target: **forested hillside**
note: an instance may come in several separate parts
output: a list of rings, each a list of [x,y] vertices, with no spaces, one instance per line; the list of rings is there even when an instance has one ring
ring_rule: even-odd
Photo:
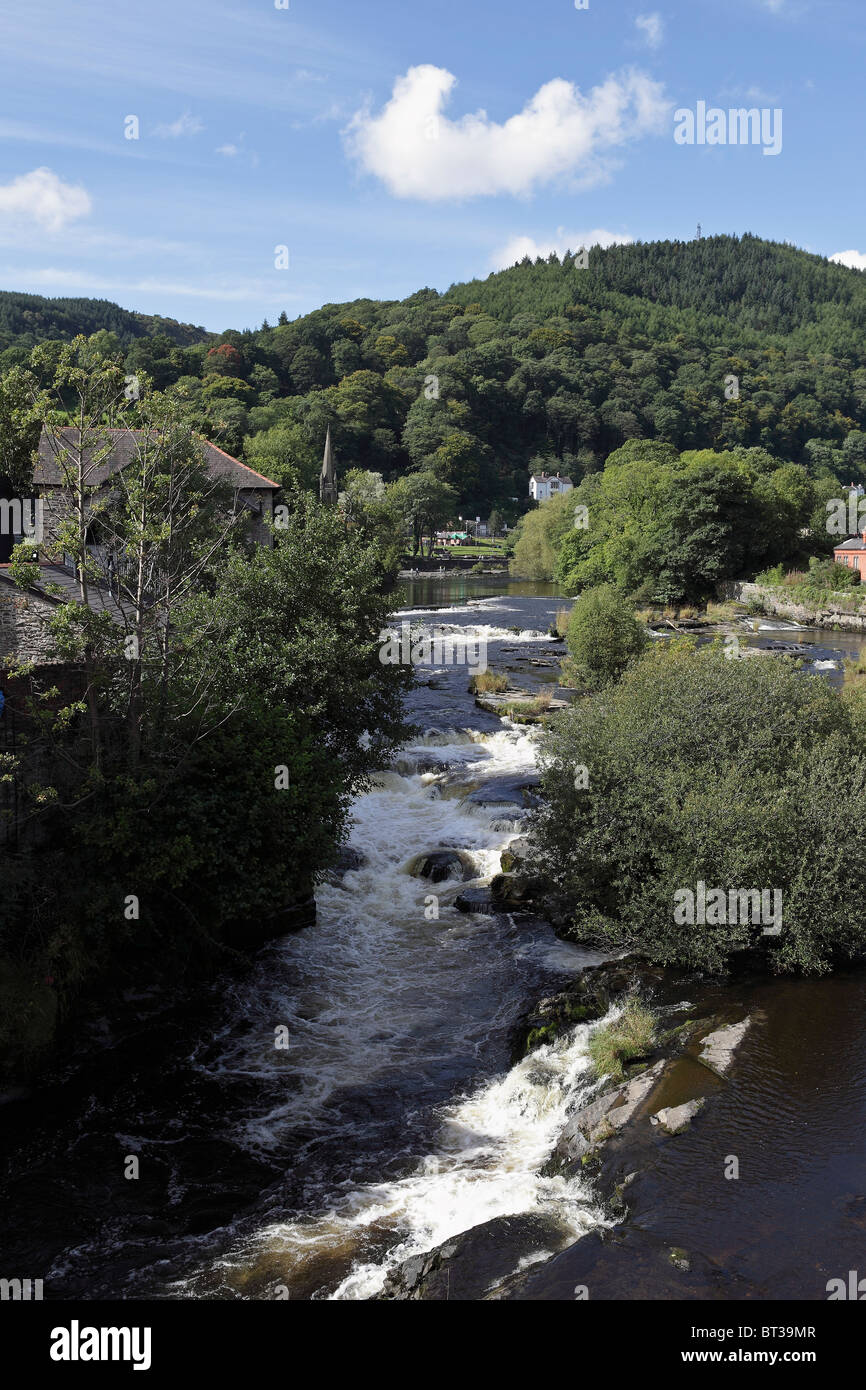
[[[381,474],[387,482],[414,470],[431,471],[455,489],[461,508],[486,514],[495,504],[506,517],[525,508],[529,469],[544,467],[579,479],[602,468],[608,455],[631,439],[654,439],[682,450],[761,447],[781,462],[801,463],[813,477],[831,472],[845,481],[866,480],[866,277],[789,246],[748,236],[631,245],[590,251],[586,269],[575,256],[529,262],[440,293],[426,288],[402,301],[363,300],[325,307],[295,320],[187,343],[183,337],[200,331],[136,316],[97,301],[41,301],[38,336],[61,336],[62,316],[88,304],[125,351],[127,371],[147,373],[156,387],[178,391],[202,431],[277,480],[314,484],[327,425],[331,426],[340,474],[355,466]],[[26,307],[28,296],[0,296],[0,331]]]
[[[203,328],[160,317],[130,312],[109,301],[84,298],[47,298],[37,295],[0,291],[0,350],[4,355],[0,361],[20,360],[20,353],[7,354],[9,349],[29,349],[40,342],[54,340],[69,341],[78,334],[90,335],[103,331],[116,335],[121,346],[126,347],[138,338],[163,335],[177,345],[184,346],[210,337]]]

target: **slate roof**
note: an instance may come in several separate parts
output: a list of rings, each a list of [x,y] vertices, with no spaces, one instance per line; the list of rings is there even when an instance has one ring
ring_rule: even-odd
[[[208,468],[212,475],[224,478],[236,488],[267,490],[277,490],[279,485],[245,465],[208,441],[201,441]],[[142,432],[122,429],[113,429],[106,432],[116,440],[113,452],[93,471],[88,480],[89,485],[97,486],[107,481],[113,474],[127,466],[133,458]],[[48,487],[62,485],[62,477],[48,438],[42,431],[34,474],[34,485]],[[76,431],[71,427],[60,433],[74,435]]]
[[[40,579],[31,588],[34,592],[56,603],[80,602],[79,586],[75,577],[60,566],[44,562],[39,562]],[[88,586],[88,605],[95,613],[108,612],[115,624],[122,625],[133,613],[115,599],[105,586],[91,582]],[[1,565],[0,570],[0,585],[8,584],[20,593],[11,577],[8,565]],[[62,590],[58,595],[49,590],[55,586]]]
[[[567,476],[550,475],[545,473],[540,474],[532,474],[530,479],[539,482],[554,482],[565,483],[573,486],[571,478]]]
[[[856,551],[861,551],[866,550],[866,542],[860,537],[851,537],[834,547],[834,552],[842,550],[847,551],[851,550]]]

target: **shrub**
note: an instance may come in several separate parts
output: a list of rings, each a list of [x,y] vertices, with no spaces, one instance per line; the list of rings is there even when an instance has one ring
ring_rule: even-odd
[[[677,641],[655,645],[603,694],[579,701],[555,717],[541,739],[542,800],[530,829],[538,850],[536,871],[550,880],[553,895],[567,909],[571,939],[607,941],[639,950],[658,963],[721,970],[733,952],[757,949],[775,970],[827,971],[839,958],[857,958],[866,948],[866,862],[861,851],[861,817],[866,788],[866,709],[819,678],[792,669],[781,659],[733,663],[718,651]],[[782,934],[769,937],[750,920],[678,922],[674,909],[683,888],[696,892],[699,881],[711,889],[782,892]],[[574,776],[578,765],[588,770],[588,785]]]
[[[643,650],[648,640],[645,630],[636,618],[629,602],[610,586],[602,585],[584,592],[576,602],[570,614],[567,632],[567,644],[575,666],[590,687],[602,687],[616,681],[632,658]]]

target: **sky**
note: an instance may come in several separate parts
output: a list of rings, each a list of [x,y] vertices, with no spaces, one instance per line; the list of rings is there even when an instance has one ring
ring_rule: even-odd
[[[361,297],[400,299],[427,285],[442,290],[530,255],[619,241],[661,239],[750,232],[866,268],[864,165],[866,12],[864,0],[533,0],[182,0],[0,0],[0,288],[54,296],[88,296],[222,331]],[[742,130],[727,114],[742,107],[764,114]]]

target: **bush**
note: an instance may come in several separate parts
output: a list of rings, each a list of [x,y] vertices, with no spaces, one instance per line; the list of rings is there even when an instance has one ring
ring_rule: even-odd
[[[631,659],[643,650],[648,640],[645,630],[635,616],[631,604],[609,585],[602,585],[584,592],[576,602],[570,614],[566,636],[567,644],[577,670],[590,687],[602,687],[611,683],[619,677]]]
[[[722,969],[733,952],[758,948],[775,970],[826,971],[839,958],[857,958],[866,948],[866,864],[860,848],[862,807],[866,789],[866,704],[840,694],[819,677],[803,675],[778,658],[745,663],[726,660],[721,652],[678,641],[655,646],[610,689],[571,706],[555,718],[541,739],[542,803],[534,815],[532,833],[538,848],[534,871],[546,875],[569,917],[573,940],[604,940],[638,949],[659,963]],[[782,934],[769,937],[750,920],[677,922],[675,910],[682,889],[697,893],[700,881],[709,889],[782,892]],[[588,769],[588,778],[575,778],[578,765]]]
[[[830,592],[853,587],[860,583],[859,571],[846,565],[811,557],[808,573],[798,570],[784,571],[784,567],[780,564],[759,574],[756,578],[756,583],[769,587],[780,587],[814,591],[823,591]]]

